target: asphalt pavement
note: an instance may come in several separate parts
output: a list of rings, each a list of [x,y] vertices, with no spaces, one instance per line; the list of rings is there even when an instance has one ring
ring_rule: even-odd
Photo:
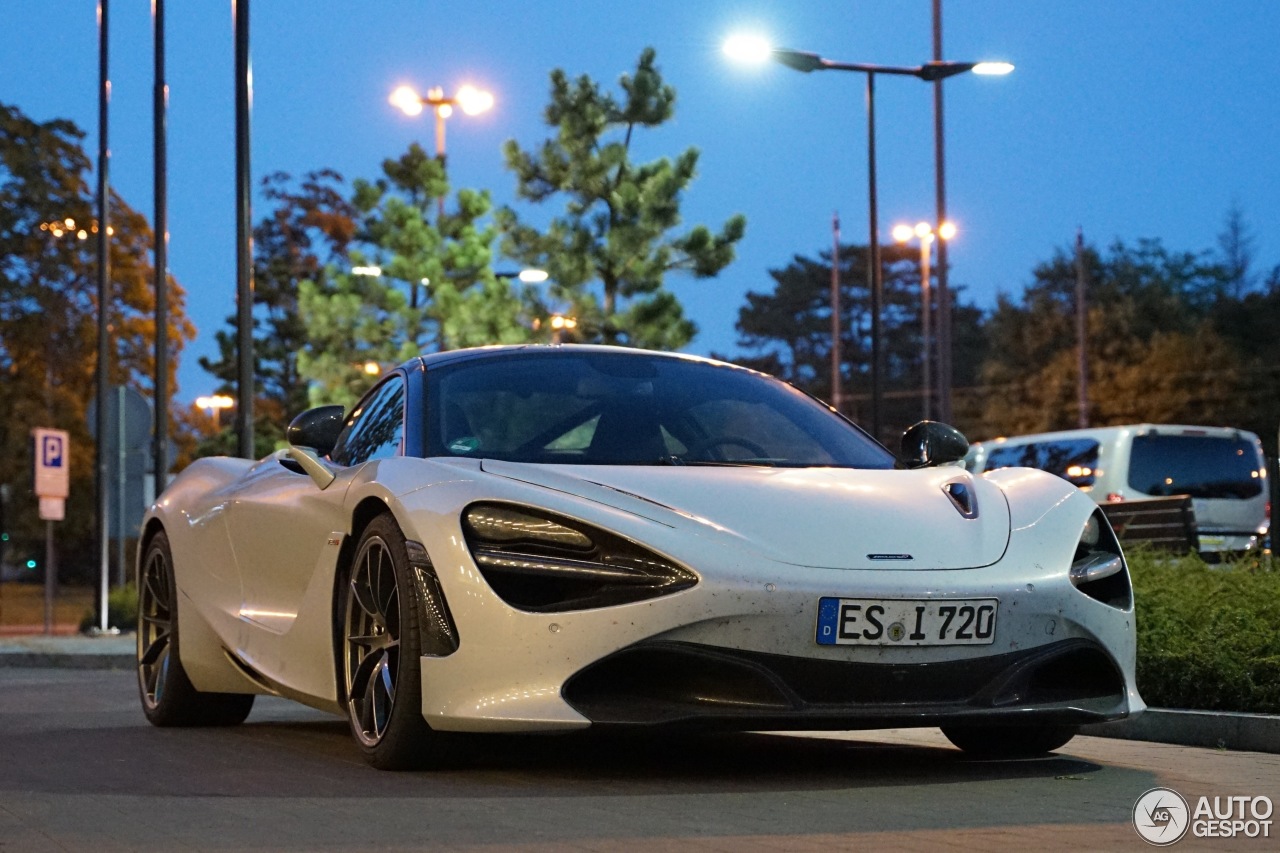
[[[949,745],[936,729],[679,737],[660,735],[476,736],[455,766],[419,773],[383,773],[364,765],[343,720],[275,697],[260,697],[245,725],[218,729],[156,729],[147,724],[139,708],[136,681],[128,670],[0,667],[0,853],[39,851],[286,851],[443,850],[479,853],[586,851],[717,851],[721,853],[875,851],[1144,850],[1133,813],[1151,790],[1164,787],[1187,799],[1183,822],[1202,797],[1231,804],[1280,801],[1280,756],[1079,736],[1053,756],[1015,761],[975,760]],[[1208,837],[1190,829],[1176,850],[1275,850],[1276,826],[1268,824],[1269,837]]]

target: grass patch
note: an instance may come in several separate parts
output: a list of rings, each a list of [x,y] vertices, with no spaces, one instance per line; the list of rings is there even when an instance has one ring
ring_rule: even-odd
[[[1135,588],[1137,635],[1137,679],[1140,692],[1147,704],[1158,707],[1280,714],[1280,573],[1270,558],[1252,557],[1209,567],[1195,555],[1174,559],[1153,552],[1140,550],[1127,554]]]

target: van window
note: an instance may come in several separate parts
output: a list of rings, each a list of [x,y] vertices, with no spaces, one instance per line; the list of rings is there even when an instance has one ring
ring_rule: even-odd
[[[1132,489],[1154,496],[1188,495],[1195,498],[1220,498],[1245,499],[1258,496],[1263,490],[1262,469],[1263,465],[1254,442],[1239,438],[1175,435],[1142,435],[1133,438],[1129,476],[1129,484]]]
[[[989,450],[985,470],[991,470],[1008,467],[1028,467],[1037,468],[1056,475],[1079,487],[1091,486],[1095,483],[1099,446],[1099,441],[1086,438],[1051,440],[1009,446],[993,447]]]

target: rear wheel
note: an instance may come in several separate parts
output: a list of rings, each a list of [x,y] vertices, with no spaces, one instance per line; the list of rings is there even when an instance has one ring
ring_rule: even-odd
[[[1078,727],[1057,725],[1027,726],[1003,726],[958,725],[942,727],[942,732],[954,745],[968,753],[984,757],[1001,758],[1033,757],[1055,751],[1070,741],[1078,732]]]
[[[416,769],[443,761],[447,753],[447,736],[433,732],[422,717],[418,588],[411,578],[405,538],[391,515],[385,514],[374,519],[362,534],[341,600],[342,667],[347,713],[352,733],[367,761],[378,769],[393,770]]]
[[[150,541],[139,569],[138,586],[139,597],[137,643],[137,666],[141,703],[147,719],[155,726],[218,726],[239,724],[248,716],[254,701],[254,695],[199,692],[191,683],[181,663],[178,648],[178,611],[171,550],[165,532],[159,532]]]

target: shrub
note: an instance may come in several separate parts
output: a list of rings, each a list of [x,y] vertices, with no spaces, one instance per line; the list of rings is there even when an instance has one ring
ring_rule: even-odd
[[[113,588],[108,592],[107,607],[108,626],[123,631],[131,631],[137,628],[138,594],[136,585],[131,582],[123,586]],[[91,630],[99,624],[97,612],[92,610],[81,620],[80,631],[85,632]]]
[[[1137,633],[1137,680],[1140,693],[1149,705],[1160,707],[1280,714],[1280,574],[1268,557],[1251,557],[1209,566],[1194,555],[1178,558],[1141,550],[1128,554],[1135,590]]]

